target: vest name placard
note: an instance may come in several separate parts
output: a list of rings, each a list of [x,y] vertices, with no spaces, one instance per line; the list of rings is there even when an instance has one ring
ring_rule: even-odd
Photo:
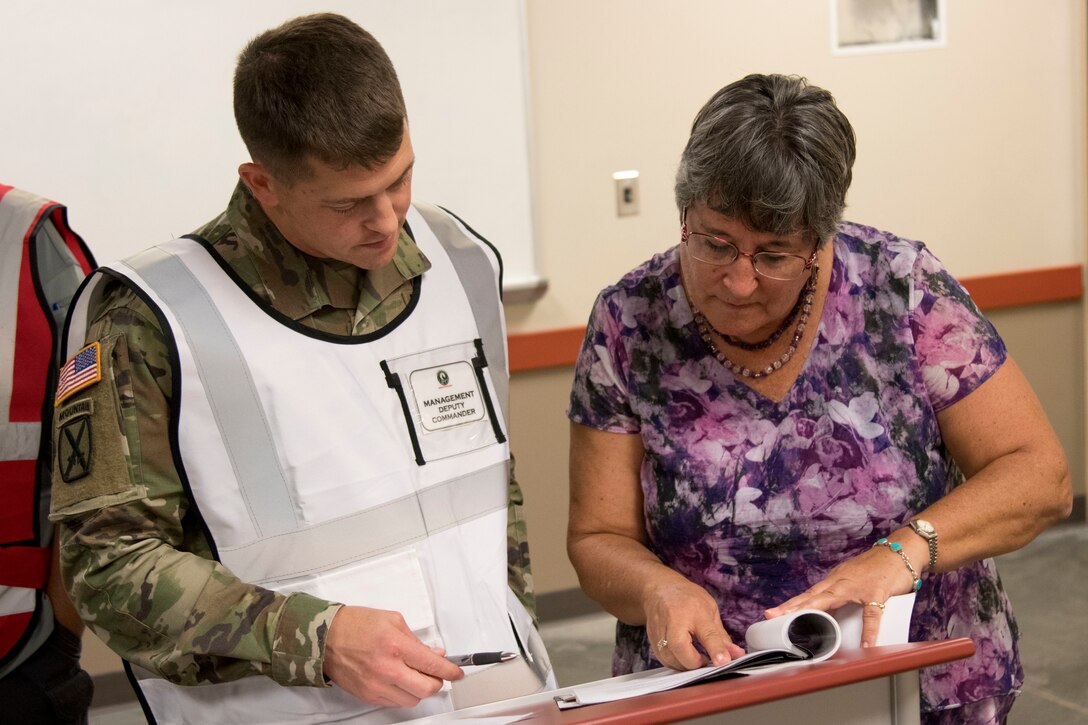
[[[409,377],[412,390],[418,409],[422,426],[428,431],[442,430],[464,423],[482,420],[485,414],[485,406],[481,399],[477,379],[471,365],[464,360],[448,364],[413,371]]]

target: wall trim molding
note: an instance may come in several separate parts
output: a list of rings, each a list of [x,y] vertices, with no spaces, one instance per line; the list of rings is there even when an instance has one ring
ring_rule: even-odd
[[[1038,269],[965,278],[960,281],[983,311],[1047,303],[1082,300],[1083,296],[1083,264],[1073,264]],[[532,332],[510,334],[508,338],[510,369],[512,373],[574,365],[585,333],[585,326],[579,326]]]
[[[575,362],[586,331],[585,326],[508,335],[509,358],[510,372],[514,373],[561,366],[572,366]]]
[[[1007,273],[965,278],[960,280],[981,310],[989,310],[1038,304],[1083,299],[1083,266],[1075,264]]]

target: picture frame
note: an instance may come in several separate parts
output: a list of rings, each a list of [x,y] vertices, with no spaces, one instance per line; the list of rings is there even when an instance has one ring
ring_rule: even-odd
[[[947,46],[947,0],[830,0],[832,52],[835,56],[943,48]]]

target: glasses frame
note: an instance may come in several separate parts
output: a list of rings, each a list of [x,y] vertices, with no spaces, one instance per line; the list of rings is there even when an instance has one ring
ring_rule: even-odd
[[[717,262],[703,259],[691,251],[692,258],[702,263],[713,266],[726,267],[735,264],[742,256],[750,260],[754,272],[760,276],[775,281],[793,281],[801,278],[814,265],[819,249],[818,244],[809,257],[798,254],[782,252],[764,252],[748,253],[741,250],[731,241],[710,234],[689,231],[686,224],[686,208],[682,216],[681,241],[690,251],[689,238],[694,235],[710,238],[721,244],[732,248],[736,254],[733,260],[726,262]],[[756,262],[756,258],[761,255],[767,255],[775,257],[793,257],[804,261],[806,266],[793,277],[785,278],[771,276],[761,270]]]

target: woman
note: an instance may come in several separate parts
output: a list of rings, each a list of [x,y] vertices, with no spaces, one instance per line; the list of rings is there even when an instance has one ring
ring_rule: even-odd
[[[647,261],[601,293],[591,316],[571,395],[571,514],[567,548],[585,591],[619,619],[613,674],[658,666],[688,669],[731,659],[748,624],[804,607],[832,610],[848,603],[864,604],[863,644],[874,643],[886,599],[919,588],[911,626],[912,641],[970,636],[978,649],[973,658],[921,671],[923,722],[1002,722],[1022,684],[1015,622],[991,557],[1019,548],[1071,511],[1071,486],[1062,450],[1036,398],[998,336],[964,291],[922,244],[840,220],[855,154],[853,130],[829,93],[794,77],[751,75],[720,90],[697,115],[676,178],[681,243]]]

